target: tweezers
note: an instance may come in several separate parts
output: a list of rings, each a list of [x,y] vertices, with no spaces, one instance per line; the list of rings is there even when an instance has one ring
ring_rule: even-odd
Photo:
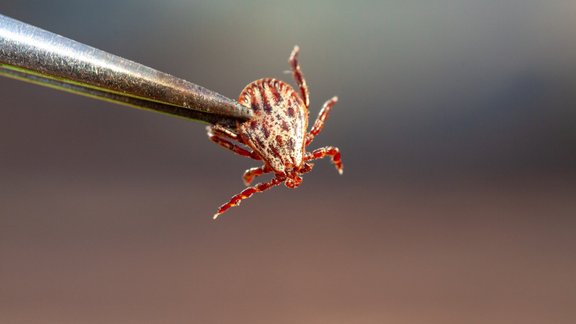
[[[22,80],[74,93],[130,106],[164,113],[189,119],[228,126],[250,118],[252,113],[248,108],[220,94],[195,84],[137,63],[2,15],[0,15],[0,75]]]

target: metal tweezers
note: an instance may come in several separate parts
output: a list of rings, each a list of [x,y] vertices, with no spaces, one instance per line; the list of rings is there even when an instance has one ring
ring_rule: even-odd
[[[248,108],[222,95],[192,83],[123,58],[108,53],[5,16],[0,15],[0,75],[22,80],[99,99],[209,123],[231,126],[237,122],[249,119],[252,113]]]

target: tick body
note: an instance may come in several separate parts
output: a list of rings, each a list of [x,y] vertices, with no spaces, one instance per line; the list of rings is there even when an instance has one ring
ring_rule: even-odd
[[[306,148],[322,129],[330,110],[337,101],[337,97],[333,97],[325,103],[309,133],[308,133],[309,94],[307,85],[299,66],[298,59],[299,49],[297,45],[290,54],[289,62],[293,76],[299,88],[299,94],[290,85],[282,81],[271,78],[257,80],[247,85],[241,93],[238,100],[243,105],[251,108],[254,116],[249,120],[237,123],[235,130],[219,125],[208,126],[208,136],[214,142],[241,155],[262,161],[262,166],[249,169],[244,173],[243,180],[248,187],[220,207],[214,216],[214,219],[232,207],[256,193],[264,191],[283,182],[289,188],[297,188],[302,181],[301,175],[312,170],[312,165],[309,161],[329,156],[341,175],[343,170],[338,147],[323,147],[307,153]],[[274,178],[268,182],[264,182],[253,186],[249,186],[253,179],[265,173],[274,173]]]

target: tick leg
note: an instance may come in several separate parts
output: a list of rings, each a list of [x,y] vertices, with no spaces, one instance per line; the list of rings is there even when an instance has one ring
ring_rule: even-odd
[[[325,102],[311,130],[306,137],[306,146],[310,144],[313,140],[316,135],[320,133],[323,128],[324,123],[328,116],[330,111],[335,104],[339,100],[336,96],[332,98]]]
[[[331,156],[333,164],[334,164],[340,174],[344,173],[343,172],[343,168],[341,160],[341,155],[339,149],[335,147],[328,146],[326,147],[319,148],[310,153],[307,153],[304,159],[306,161],[324,158],[326,156]]]
[[[289,58],[289,62],[292,72],[293,76],[299,87],[301,93],[302,99],[304,103],[307,108],[309,107],[309,93],[307,85],[303,75],[300,68],[298,61],[299,47],[295,46]]]
[[[220,215],[227,211],[230,207],[238,206],[241,202],[241,201],[250,197],[255,193],[262,192],[266,190],[283,182],[286,179],[282,177],[277,177],[266,183],[260,183],[252,187],[249,187],[245,189],[240,193],[232,197],[229,202],[226,203],[219,207],[219,208],[213,217],[214,220]]]
[[[207,134],[209,139],[223,147],[228,149],[240,155],[252,158],[256,160],[260,160],[260,157],[256,154],[243,148],[238,145],[227,140],[226,137],[234,140],[238,140],[239,138],[236,134],[224,128],[217,125],[212,126],[207,126]]]
[[[314,165],[315,164],[309,163],[304,163],[302,167],[299,171],[299,173],[303,174],[307,173],[311,171]]]
[[[240,137],[238,135],[234,130],[230,129],[218,124],[214,124],[214,125],[207,126],[207,131],[227,138],[232,139],[236,141],[240,141]]]
[[[246,170],[243,176],[243,179],[246,186],[250,185],[250,184],[254,178],[261,175],[272,171],[272,169],[266,165],[263,165],[263,166],[251,168],[251,169]]]

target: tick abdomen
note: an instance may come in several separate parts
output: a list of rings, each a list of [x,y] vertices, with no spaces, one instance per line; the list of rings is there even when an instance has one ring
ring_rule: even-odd
[[[240,95],[238,101],[253,110],[254,114],[253,118],[239,125],[239,134],[244,141],[248,143],[275,172],[281,173],[301,166],[303,162],[304,148],[308,119],[308,111],[301,99],[291,86],[282,81],[270,78],[265,78],[253,82],[246,86]]]

